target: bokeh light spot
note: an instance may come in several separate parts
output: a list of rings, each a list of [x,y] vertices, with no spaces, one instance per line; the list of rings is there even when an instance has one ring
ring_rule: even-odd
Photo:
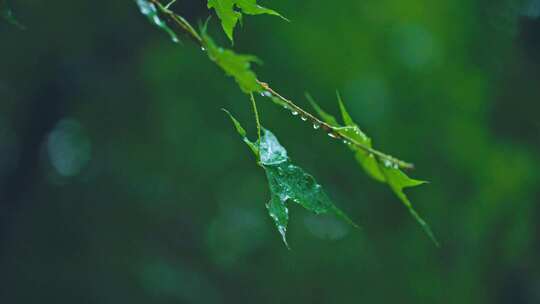
[[[91,144],[90,140],[83,130],[81,124],[76,120],[68,118],[60,120],[49,135],[47,141],[47,150],[50,162],[58,174],[67,177],[72,177],[78,175],[91,159]]]

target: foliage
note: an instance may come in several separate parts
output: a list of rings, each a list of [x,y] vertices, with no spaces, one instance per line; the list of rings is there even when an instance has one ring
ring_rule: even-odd
[[[256,56],[237,54],[230,50],[217,46],[210,36],[209,36],[204,28],[201,34],[203,41],[204,48],[207,52],[210,59],[223,69],[227,75],[233,77],[243,92],[248,94],[262,91],[262,89],[258,82],[255,74],[251,69],[251,63],[262,63]]]
[[[270,200],[266,205],[270,216],[274,221],[280,234],[284,242],[287,246],[286,234],[289,217],[287,202],[294,202],[299,204],[306,209],[317,214],[321,214],[332,213],[342,218],[354,226],[357,226],[341,210],[336,207],[322,188],[317,182],[314,177],[307,173],[301,168],[293,164],[287,154],[286,150],[279,142],[276,136],[270,131],[263,128],[263,135],[255,142],[251,141],[247,138],[246,131],[234,117],[226,110],[233,123],[237,131],[244,141],[250,148],[256,156],[261,167],[265,170],[271,194]]]
[[[268,208],[286,244],[285,234],[288,220],[286,201],[290,199],[299,203],[306,208],[317,213],[333,212],[347,218],[342,212],[337,210],[313,178],[298,167],[290,163],[285,150],[270,131],[265,129],[261,138],[258,115],[252,93],[259,93],[288,110],[292,111],[293,115],[299,115],[304,120],[310,120],[316,128],[322,127],[331,137],[342,140],[354,153],[357,161],[367,174],[379,182],[386,183],[407,208],[435,244],[438,243],[428,224],[420,217],[403,191],[404,188],[417,186],[426,183],[408,177],[399,167],[410,168],[409,164],[372,148],[372,140],[362,132],[347,111],[338,94],[338,99],[345,126],[340,126],[335,118],[325,112],[310,98],[315,109],[322,118],[322,121],[271,89],[267,84],[259,81],[251,68],[251,63],[260,63],[259,59],[252,55],[243,55],[217,45],[207,32],[207,24],[203,26],[199,35],[186,20],[164,6],[157,0],[136,0],[142,12],[157,26],[171,35],[173,42],[177,40],[176,35],[160,17],[160,13],[176,23],[190,37],[206,51],[210,59],[218,65],[229,76],[233,77],[243,92],[251,95],[255,110],[259,132],[259,142],[252,142],[247,139],[244,130],[236,120],[231,116],[237,130],[249,146],[259,157],[260,164],[265,168],[272,197]],[[248,14],[263,14],[280,15],[274,11],[258,6],[255,0],[208,0],[208,7],[216,10],[228,37],[232,42],[234,28],[242,16],[241,12]],[[267,159],[271,159],[273,163],[268,163]],[[242,11],[235,11],[235,7]]]
[[[285,19],[282,15],[273,10],[258,5],[256,0],[208,0],[208,8],[214,9],[219,18],[220,18],[223,29],[227,36],[232,41],[234,41],[234,30],[238,22],[242,23],[242,14],[256,15],[265,14],[278,16]]]
[[[251,68],[251,64],[262,62],[253,55],[238,54],[231,50],[218,46],[207,32],[206,25],[202,27],[200,34],[181,16],[171,11],[169,7],[174,1],[165,6],[157,0],[135,0],[141,12],[156,26],[167,33],[174,42],[179,42],[177,33],[168,25],[168,21],[173,22],[206,51],[210,60],[217,64],[227,75],[233,77],[242,91],[251,95],[256,117],[259,134],[259,141],[253,142],[248,139],[245,132],[236,119],[229,114],[242,138],[257,156],[261,166],[265,169],[271,194],[271,200],[267,205],[270,215],[274,220],[285,243],[287,244],[285,235],[288,222],[288,211],[286,203],[290,200],[298,203],[307,209],[318,214],[332,212],[353,223],[344,213],[337,209],[313,177],[297,166],[291,163],[284,148],[270,131],[263,129],[262,135],[253,93],[260,93],[289,110],[295,115],[301,114],[303,120],[310,119],[317,128],[321,126],[332,137],[342,140],[353,152],[356,160],[366,173],[379,182],[387,184],[433,241],[438,244],[429,226],[414,209],[410,201],[403,191],[406,187],[415,187],[426,182],[409,178],[400,168],[411,165],[373,149],[371,139],[363,133],[351,117],[339,95],[338,100],[344,125],[339,125],[336,119],[318,106],[312,98],[308,96],[316,112],[322,117],[322,121],[272,90],[266,83],[260,82]],[[242,20],[242,13],[251,15],[268,14],[282,17],[279,13],[258,5],[256,0],[208,0],[208,8],[214,9],[219,17],[223,28],[229,39],[233,42],[233,32],[237,23]],[[0,5],[2,17],[12,23],[19,26],[7,4],[4,0]]]
[[[354,154],[357,162],[369,176],[378,181],[387,184],[395,194],[407,208],[411,214],[422,227],[431,239],[438,245],[438,242],[429,226],[414,209],[410,201],[403,191],[404,188],[417,186],[427,183],[424,181],[416,180],[409,177],[394,163],[390,161],[383,161],[382,163],[375,158],[374,155],[353,145],[348,145],[351,150]],[[313,107],[326,122],[337,127],[338,132],[345,134],[367,146],[372,148],[372,141],[358,126],[353,120],[347,110],[338,92],[337,96],[344,127],[339,125],[336,118],[326,112],[315,102],[311,96],[307,95]]]
[[[266,175],[220,108],[225,106],[242,122],[251,141],[258,139],[248,100],[236,84],[156,5],[160,16],[184,44],[175,44],[140,13],[136,2],[38,1],[7,0],[16,18],[29,24],[24,32],[0,18],[1,55],[0,60],[0,200],[2,207],[2,242],[3,303],[35,303],[42,299],[56,299],[59,304],[87,299],[102,302],[157,303],[241,303],[245,302],[314,303],[539,303],[540,170],[538,63],[540,56],[534,37],[540,37],[539,19],[520,15],[519,1],[416,0],[406,1],[257,1],[292,18],[290,25],[274,17],[244,15],[244,28],[236,27],[234,48],[224,33],[217,15],[209,20],[208,33],[217,44],[239,53],[256,55],[265,65],[251,65],[260,80],[316,115],[302,95],[306,91],[344,127],[334,91],[339,89],[350,115],[376,147],[416,163],[417,170],[400,169],[411,178],[430,181],[427,185],[403,189],[417,211],[428,221],[442,244],[442,250],[434,246],[387,184],[374,181],[355,160],[355,153],[340,140],[328,137],[327,131],[282,108],[255,93],[263,124],[276,135],[294,163],[313,175],[336,205],[364,228],[355,229],[332,214],[319,216],[290,201],[287,240],[294,251],[287,250],[265,206],[271,198]],[[168,7],[196,25],[210,14],[205,1],[183,1]],[[80,135],[60,127],[63,120],[77,121],[90,145],[89,161],[83,164],[85,152],[77,144]],[[81,170],[67,177],[58,165]],[[65,144],[50,152],[54,140]],[[54,164],[55,157],[68,163]]]

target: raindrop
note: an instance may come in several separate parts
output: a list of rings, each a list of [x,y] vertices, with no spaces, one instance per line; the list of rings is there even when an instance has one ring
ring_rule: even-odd
[[[351,142],[347,140],[345,140],[344,138],[343,143],[347,145],[351,145]]]
[[[313,123],[313,129],[314,129],[316,130],[320,128],[320,124],[318,123]]]
[[[395,163],[394,162],[387,159],[386,158],[383,162],[385,167],[389,168],[393,168],[395,165]]]
[[[337,135],[333,133],[328,133],[328,136],[332,138],[337,138]]]
[[[293,110],[292,110],[291,114],[294,116],[297,116],[299,113],[297,111]]]
[[[203,46],[201,46],[201,51],[205,52],[206,50],[207,49]]]
[[[261,91],[261,96],[266,97],[270,97],[272,96],[271,92],[267,91],[263,91],[262,93]]]
[[[300,117],[302,121],[307,121],[308,118],[304,116],[302,116]]]

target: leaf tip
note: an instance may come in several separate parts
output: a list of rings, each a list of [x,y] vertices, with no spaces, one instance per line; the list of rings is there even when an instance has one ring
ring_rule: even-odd
[[[411,214],[420,225],[424,231],[431,240],[435,245],[438,248],[440,248],[440,243],[435,235],[432,230],[429,224],[412,208],[412,207],[408,209]]]

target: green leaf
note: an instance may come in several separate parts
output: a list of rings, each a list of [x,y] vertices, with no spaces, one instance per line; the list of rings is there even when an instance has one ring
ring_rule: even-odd
[[[391,188],[396,195],[404,204],[415,219],[421,226],[426,233],[438,247],[439,243],[430,227],[420,215],[416,212],[408,198],[403,191],[404,188],[418,186],[427,183],[426,181],[422,181],[413,179],[409,177],[399,169],[391,168],[383,166],[381,171],[383,172],[385,178],[387,183]]]
[[[26,27],[20,23],[15,17],[11,9],[8,5],[7,0],[0,0],[0,18],[4,19],[5,20],[9,23],[17,27],[22,30]]]
[[[222,109],[229,117],[233,123],[237,132],[242,138],[244,142],[245,142],[255,155],[257,157],[259,157],[259,150],[258,146],[247,138],[247,134],[245,130],[241,125],[237,119],[227,110],[226,109]]]
[[[242,13],[252,15],[257,15],[264,14],[273,15],[285,18],[275,11],[258,5],[256,0],[208,0],[208,8],[215,10],[219,18],[220,18],[223,29],[227,36],[232,42],[234,39],[234,29],[239,21],[241,22],[242,18]]]
[[[147,17],[151,23],[155,24],[158,27],[164,31],[169,35],[173,42],[178,43],[179,39],[173,30],[169,27],[165,21],[160,18],[158,11],[155,5],[151,2],[147,0],[135,0],[139,8],[141,13]]]
[[[345,125],[352,126],[356,126],[352,118],[348,112],[346,108],[339,92],[337,92],[337,97],[339,105],[343,120]]]
[[[288,246],[286,235],[289,218],[289,214],[287,203],[294,202],[300,205],[306,209],[316,214],[323,214],[332,213],[342,218],[355,227],[358,227],[349,217],[336,207],[325,192],[320,184],[316,181],[314,177],[307,173],[301,168],[292,163],[285,148],[280,144],[277,138],[271,131],[264,129],[260,142],[254,143],[250,141],[245,137],[246,133],[240,124],[231,114],[226,111],[233,123],[237,131],[252,150],[256,149],[259,153],[261,165],[265,170],[269,186],[271,197],[266,206],[270,216],[273,220],[286,246]],[[254,149],[252,145],[256,145]]]
[[[265,169],[271,193],[271,200],[267,205],[270,215],[274,220],[279,232],[282,236],[284,242],[287,243],[285,234],[287,229],[288,217],[288,211],[286,203],[291,201],[299,204],[306,209],[317,214],[333,213],[344,219],[348,222],[356,226],[343,212],[336,207],[325,192],[320,184],[318,184],[314,177],[307,173],[301,168],[293,164],[290,160],[285,149],[271,131],[265,129],[260,143],[260,158],[264,169]]]
[[[286,201],[282,200],[276,193],[272,191],[271,193],[271,197],[270,201],[266,205],[269,215],[273,219],[276,226],[281,236],[283,241],[288,248],[290,248],[286,237],[287,228],[289,217],[289,213],[288,209],[286,205]]]
[[[339,125],[335,117],[330,114],[329,114],[322,109],[315,101],[310,94],[306,93],[306,97],[319,116],[327,123],[334,126],[338,126]]]
[[[237,54],[231,50],[225,49],[217,45],[206,32],[205,28],[202,29],[201,34],[204,46],[207,51],[209,58],[224,70],[227,75],[233,77],[244,93],[249,94],[256,92],[261,92],[262,88],[258,82],[256,75],[251,69],[251,63],[261,63],[257,57],[250,55]]]
[[[419,186],[427,182],[413,179],[409,177],[397,167],[397,165],[388,160],[385,161],[378,159],[373,155],[353,145],[348,145],[355,155],[356,160],[366,173],[374,179],[389,186],[394,193],[401,201],[431,239],[438,246],[439,244],[430,227],[415,210],[403,190],[405,188]],[[310,97],[308,98],[316,111],[326,123],[336,127],[336,130],[341,134],[349,137],[372,149],[372,141],[365,133],[361,131],[348,112],[339,94],[338,95],[338,101],[340,110],[345,126],[340,126],[334,117],[328,114],[318,106],[316,102]]]

